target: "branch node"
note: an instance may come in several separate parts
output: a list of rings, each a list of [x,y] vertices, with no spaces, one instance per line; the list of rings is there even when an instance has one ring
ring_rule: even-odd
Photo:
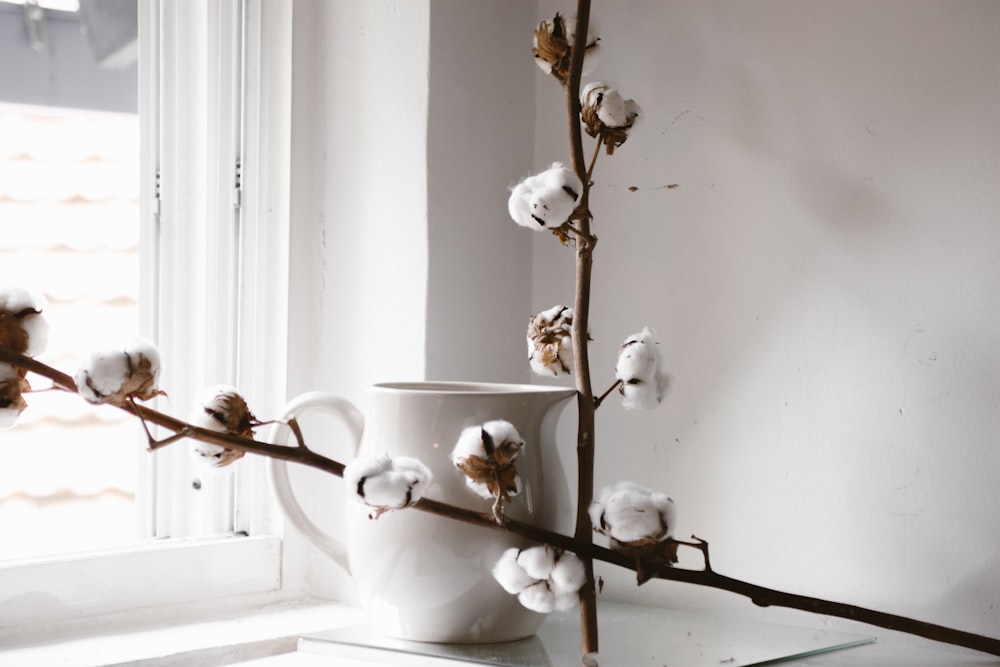
[[[595,410],[598,409],[607,396],[611,394],[614,390],[622,385],[622,381],[619,379],[598,397],[594,399]]]

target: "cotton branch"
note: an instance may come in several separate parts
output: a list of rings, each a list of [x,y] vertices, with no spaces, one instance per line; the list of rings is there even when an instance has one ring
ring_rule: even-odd
[[[588,341],[591,285],[594,243],[577,243],[577,249],[573,333],[574,372],[578,394],[578,426],[577,441],[578,479],[577,516],[574,539],[578,542],[592,542],[592,530],[588,511],[594,495],[595,430],[595,405],[590,376]],[[577,210],[582,212],[577,221],[581,239],[591,239],[591,215],[589,209],[590,175],[584,156],[580,117],[581,107],[580,98],[581,76],[589,26],[590,0],[578,0],[572,57],[565,92],[572,169],[581,180],[583,187]],[[580,591],[581,637],[582,641],[581,654],[584,660],[598,653],[598,629],[595,582],[592,555],[578,553],[584,565],[587,581]]]
[[[137,416],[146,422],[158,425],[176,434],[184,432],[187,437],[252,453],[310,466],[331,474],[342,476],[344,465],[320,455],[305,447],[277,445],[239,437],[195,426],[138,403],[132,402],[116,407]],[[0,347],[0,362],[8,363],[50,379],[55,387],[73,393],[78,393],[77,385],[72,377],[32,358],[16,353]],[[163,441],[151,443],[150,449],[154,450],[180,439],[168,437]]]
[[[674,581],[719,589],[750,598],[758,607],[778,606],[848,619],[1000,656],[1000,640],[871,609],[769,589],[719,574],[711,568],[707,542],[692,535],[693,542],[674,540],[676,545],[691,547],[703,552],[704,570],[694,570],[664,565],[649,569],[649,578]],[[547,544],[576,553],[584,562],[596,560],[635,571],[638,566],[630,556],[593,544],[588,521],[588,532],[582,539],[565,535],[507,518],[499,525],[491,512],[483,512],[455,506],[424,497],[412,505],[413,509],[487,529],[506,531],[540,544]],[[306,465],[338,477],[344,477],[344,464],[313,452],[302,441],[296,446],[276,445],[196,427],[145,406],[136,404],[115,406],[178,434],[184,432],[188,437],[239,449],[246,452]],[[50,379],[59,390],[77,392],[73,378],[41,362],[5,348],[0,348],[0,361]]]

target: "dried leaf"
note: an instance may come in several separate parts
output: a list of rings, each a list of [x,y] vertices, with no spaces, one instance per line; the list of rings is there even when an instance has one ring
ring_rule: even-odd
[[[17,408],[18,415],[25,410],[27,406],[22,394],[30,391],[30,385],[26,379],[19,374],[13,378],[4,381],[0,381],[0,409]]]
[[[550,65],[550,74],[563,84],[567,81],[572,51],[572,46],[567,40],[564,20],[557,12],[553,19],[551,30],[547,21],[541,22],[535,32],[535,46],[533,50],[534,56]]]
[[[22,325],[23,319],[28,316],[41,314],[39,310],[29,308],[14,312],[4,310],[0,311],[0,348],[5,348],[23,354],[29,349],[29,335]]]

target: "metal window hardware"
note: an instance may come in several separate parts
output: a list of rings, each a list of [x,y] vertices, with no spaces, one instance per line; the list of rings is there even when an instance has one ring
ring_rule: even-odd
[[[25,0],[24,7],[25,25],[30,46],[34,51],[41,52],[47,51],[48,47],[47,36],[44,21],[44,9],[39,5],[38,0]]]

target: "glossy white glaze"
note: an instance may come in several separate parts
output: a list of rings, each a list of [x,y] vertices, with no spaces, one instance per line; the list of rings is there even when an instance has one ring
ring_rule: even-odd
[[[366,506],[348,503],[346,550],[350,569],[372,626],[381,633],[415,641],[488,643],[524,638],[535,634],[545,617],[526,610],[497,584],[489,570],[505,548],[526,544],[515,536],[411,510],[392,511],[373,521]],[[367,455],[413,456],[431,468],[435,480],[425,495],[429,498],[488,513],[492,504],[470,491],[449,456],[461,430],[496,418],[511,421],[527,444],[517,466],[525,487],[507,508],[507,516],[553,529],[571,527],[573,513],[562,466],[554,442],[555,426],[563,406],[576,394],[574,390],[530,385],[436,382],[378,384],[369,389],[360,454]],[[280,463],[274,466],[277,495],[290,520],[308,537],[335,558],[340,550],[337,537],[323,534],[301,513]],[[299,414],[302,410],[325,409],[355,424],[358,412],[342,400],[327,394],[308,394],[291,403],[285,414]]]

